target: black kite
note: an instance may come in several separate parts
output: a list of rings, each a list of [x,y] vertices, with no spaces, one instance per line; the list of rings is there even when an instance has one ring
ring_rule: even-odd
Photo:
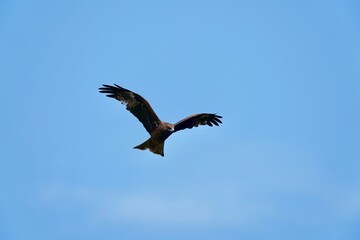
[[[138,94],[114,84],[116,86],[104,85],[98,90],[102,93],[106,93],[108,97],[114,98],[126,105],[126,109],[130,111],[143,125],[150,135],[149,139],[143,143],[133,148],[135,148],[143,150],[148,149],[152,152],[164,156],[164,141],[173,133],[188,128],[196,127],[200,125],[206,125],[213,126],[213,124],[217,126],[222,123],[219,115],[207,113],[197,114],[192,115],[174,124],[161,121],[151,107],[147,100]]]

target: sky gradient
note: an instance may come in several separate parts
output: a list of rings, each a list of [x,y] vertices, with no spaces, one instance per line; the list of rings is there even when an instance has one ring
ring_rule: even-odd
[[[4,1],[0,2],[0,101],[2,113],[0,145],[0,240],[111,239],[295,239],[360,240],[360,2],[348,0],[316,1],[75,1]],[[142,125],[118,102],[97,92],[103,83],[119,85],[139,93],[148,100],[162,120],[174,123],[190,114],[204,112],[217,113],[224,117],[221,127],[201,127],[173,134],[166,142],[164,158],[146,151],[132,149],[147,139],[148,135]]]

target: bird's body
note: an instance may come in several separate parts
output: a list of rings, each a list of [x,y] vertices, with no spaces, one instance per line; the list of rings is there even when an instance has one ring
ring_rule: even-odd
[[[222,123],[219,118],[223,118],[215,114],[204,113],[200,114],[194,114],[174,124],[161,121],[146,100],[138,94],[114,84],[116,86],[105,85],[99,89],[101,93],[106,93],[108,97],[114,98],[126,105],[126,109],[130,111],[143,125],[150,135],[149,139],[143,143],[133,148],[143,150],[148,149],[152,152],[159,155],[164,156],[164,144],[166,139],[175,132],[188,128],[196,127],[200,125],[206,125],[213,126],[213,124],[217,126]]]
[[[154,153],[159,154],[164,157],[164,145],[165,141],[174,131],[174,125],[170,123],[163,122],[161,121],[157,128],[152,132],[151,136],[148,140],[143,143],[139,145],[134,147],[134,148],[142,150],[149,149]]]

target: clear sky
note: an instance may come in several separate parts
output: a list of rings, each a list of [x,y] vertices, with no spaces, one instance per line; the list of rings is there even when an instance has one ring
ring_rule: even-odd
[[[229,239],[360,240],[360,4],[359,0],[239,1],[203,1],[197,0],[163,1],[41,1],[1,0],[0,5],[0,102],[1,106],[0,165],[0,240],[111,239],[179,239]],[[120,103],[97,92],[102,83],[120,85],[136,92],[147,98],[161,119],[173,123],[193,113],[210,112],[222,115],[224,124],[219,127],[202,127],[173,134],[165,143],[165,157],[132,148],[149,138],[144,128]]]

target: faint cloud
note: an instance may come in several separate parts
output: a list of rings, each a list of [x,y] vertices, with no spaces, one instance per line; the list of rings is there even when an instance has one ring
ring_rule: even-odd
[[[295,145],[269,142],[252,142],[241,144],[233,153],[234,157],[223,159],[220,164],[216,163],[207,163],[206,181],[196,178],[182,181],[181,185],[157,186],[150,190],[136,184],[130,189],[113,188],[106,190],[89,186],[77,186],[58,183],[40,187],[38,195],[41,201],[50,208],[57,209],[78,209],[97,224],[107,223],[121,225],[128,224],[144,226],[171,227],[216,226],[254,227],[258,229],[266,226],[275,221],[279,224],[312,224],[317,226],[328,223],[335,224],[352,220],[360,217],[360,194],[359,190],[345,191],[343,186],[334,184],[333,177],[317,152],[312,149]]]
[[[210,193],[205,193],[203,188],[199,189],[192,187],[191,192],[185,191],[177,190],[177,194],[167,192],[154,194],[139,190],[134,193],[128,193],[120,191],[112,191],[92,190],[84,188],[77,188],[56,184],[40,188],[39,194],[40,200],[48,206],[52,205],[57,208],[65,203],[82,208],[86,208],[89,216],[99,221],[104,222],[123,224],[122,223],[148,226],[151,225],[171,227],[203,225],[233,225],[246,224],[263,218],[273,214],[274,207],[269,203],[267,203],[246,197],[244,193],[240,193],[238,189],[224,186],[223,191],[216,190],[216,192]]]
[[[360,220],[360,190],[356,192],[351,192],[347,194],[346,193],[345,199],[343,202],[341,210],[344,215],[353,218],[359,218]]]
[[[122,195],[112,194],[112,197],[108,197],[102,204],[100,208],[100,213],[103,217],[113,221],[123,221],[136,223],[176,225],[180,224],[183,225],[199,223],[207,223],[213,220],[214,210],[213,206],[211,206],[203,201],[199,201],[192,199],[181,198],[179,199],[170,198],[165,196],[153,195]]]

